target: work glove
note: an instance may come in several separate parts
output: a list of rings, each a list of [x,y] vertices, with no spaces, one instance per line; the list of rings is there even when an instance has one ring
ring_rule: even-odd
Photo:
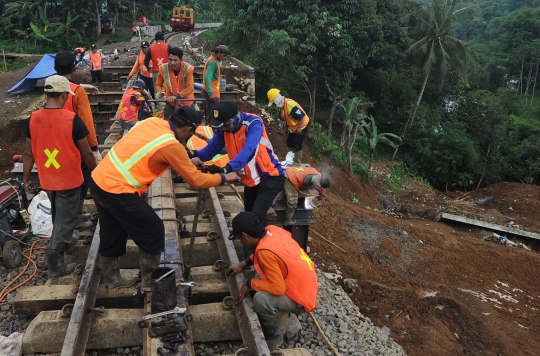
[[[321,200],[325,198],[325,193],[324,188],[321,187],[318,191],[319,193],[318,199]]]
[[[187,150],[188,157],[191,159],[197,157],[197,151],[195,150]]]
[[[102,157],[99,151],[100,150],[95,150],[97,151],[93,151],[93,154],[95,158],[96,162],[96,164],[98,164],[102,161]]]
[[[207,166],[208,172],[208,173],[215,174],[220,173],[224,173],[224,174],[232,172],[232,169],[230,165],[228,164],[224,167],[220,167],[214,164],[213,165]]]

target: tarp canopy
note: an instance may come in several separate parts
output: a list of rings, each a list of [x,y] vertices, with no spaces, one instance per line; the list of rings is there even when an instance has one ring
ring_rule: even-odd
[[[57,73],[54,69],[54,63],[55,55],[45,54],[42,58],[34,67],[23,79],[10,89],[8,91],[9,94],[21,94],[32,91],[35,89],[38,80],[45,78]]]

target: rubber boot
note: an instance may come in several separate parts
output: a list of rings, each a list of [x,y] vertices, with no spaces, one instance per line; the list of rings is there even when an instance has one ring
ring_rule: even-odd
[[[297,167],[300,166],[301,166],[302,152],[302,150],[299,150],[294,152],[293,166]]]
[[[295,225],[296,221],[297,220],[292,219],[295,210],[287,208],[286,211],[286,218],[283,225],[286,226],[288,226]]]
[[[101,266],[101,270],[105,279],[106,287],[108,290],[121,287],[128,287],[134,285],[137,281],[137,277],[133,276],[130,278],[123,278],[120,273],[118,257],[108,257],[100,255]]]
[[[93,223],[88,221],[86,222],[83,221],[83,212],[84,200],[79,200],[78,210],[78,214],[77,223],[75,229],[81,231],[87,230],[93,227],[94,225]]]
[[[153,270],[159,266],[161,254],[150,254],[146,252],[139,248],[139,256],[140,272],[142,281],[141,282],[141,286],[144,290],[149,291],[151,287],[151,279],[150,275]]]
[[[78,230],[74,230],[73,234],[72,235],[72,239],[71,243],[64,251],[65,254],[69,255],[73,254],[74,249],[79,239],[79,237],[80,235]]]
[[[68,265],[64,265],[64,252],[55,250],[47,250],[46,253],[47,261],[49,268],[48,274],[50,279],[54,279],[71,274],[75,269],[77,263],[72,263]]]
[[[85,221],[90,220],[92,215],[92,214],[84,212],[84,209],[82,215],[82,220]],[[83,208],[84,206],[84,200],[83,202]]]
[[[278,349],[283,343],[283,338],[282,334],[277,334],[277,335],[270,337],[265,337],[269,351],[272,351]]]
[[[105,93],[104,89],[103,88],[103,83],[98,83],[99,87],[99,92],[101,93]]]

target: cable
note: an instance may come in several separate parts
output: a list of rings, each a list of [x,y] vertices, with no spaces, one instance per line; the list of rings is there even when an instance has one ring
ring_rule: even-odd
[[[335,356],[340,356],[339,352],[338,351],[327,337],[321,328],[313,312],[309,312],[309,314],[313,320],[319,332],[327,344],[331,349],[333,352]]]
[[[9,233],[1,229],[0,228],[0,232],[1,232],[10,237],[14,239],[20,243],[28,246],[32,245],[30,243],[26,243],[18,239],[16,236],[12,235]],[[28,227],[27,228],[28,230]]]

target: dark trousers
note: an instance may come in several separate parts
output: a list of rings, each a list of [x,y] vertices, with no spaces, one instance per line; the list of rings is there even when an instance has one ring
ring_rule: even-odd
[[[155,101],[155,90],[154,83],[151,77],[146,77],[142,75],[139,72],[139,79],[143,80],[145,84],[145,90],[146,88],[149,92],[153,100],[154,99]]]
[[[90,185],[91,177],[91,171],[83,161],[81,167],[81,168],[84,180],[83,183],[80,188],[80,200],[84,200],[85,199]]]
[[[244,207],[245,211],[252,212],[258,216],[261,223],[265,226],[267,225],[267,213],[278,193],[282,191],[286,180],[286,176],[280,176],[276,177],[270,176],[265,179],[256,186],[254,187],[244,187]]]
[[[164,251],[164,237],[165,233],[163,223],[152,207],[146,203],[144,199],[137,194],[113,194],[102,190],[92,179],[90,187],[93,198],[95,202],[99,217],[100,229],[100,244],[99,251],[100,255],[108,257],[118,257],[126,254],[126,243],[129,236],[135,243],[139,247],[144,251],[151,254],[158,254]]]
[[[205,114],[206,122],[209,124],[214,117],[214,108],[220,101],[220,99],[216,98],[215,97],[215,101],[211,101],[206,91],[202,90],[201,91],[201,97],[206,99],[205,104]]]
[[[51,204],[51,213],[53,225],[53,229],[50,242],[49,241],[48,249],[53,250],[62,251],[70,245],[72,241],[72,236],[77,223],[78,213],[78,207],[80,195],[80,188],[78,187],[70,190],[52,191],[46,191]]]
[[[303,129],[301,134],[297,134],[296,132],[289,132],[286,143],[287,148],[292,148],[294,152],[302,150],[302,145],[310,125],[309,124]]]
[[[102,70],[97,70],[99,71],[91,71],[91,78],[92,83],[97,83],[95,82],[101,83],[103,82],[102,75]]]

